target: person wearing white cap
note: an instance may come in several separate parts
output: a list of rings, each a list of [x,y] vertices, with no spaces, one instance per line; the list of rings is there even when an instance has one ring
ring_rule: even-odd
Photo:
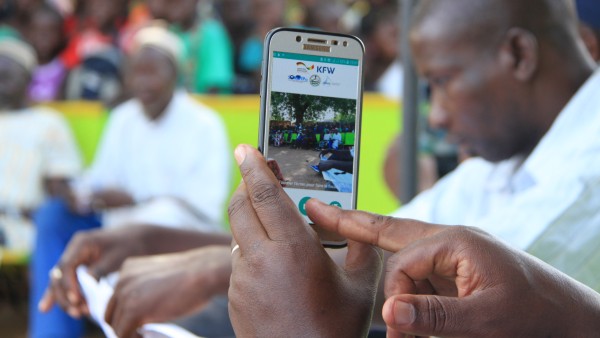
[[[134,98],[115,108],[110,117],[93,165],[89,171],[75,187],[76,203],[68,205],[61,201],[51,200],[38,211],[36,224],[41,235],[34,254],[31,303],[37,305],[43,296],[47,285],[54,278],[60,278],[62,271],[56,265],[65,247],[75,232],[99,227],[108,228],[150,224],[164,227],[192,229],[208,233],[220,233],[225,200],[228,194],[230,163],[228,143],[224,125],[219,116],[208,108],[195,101],[185,92],[177,89],[181,45],[177,37],[160,25],[153,25],[139,31],[135,36],[126,79]],[[31,309],[31,337],[79,337],[82,330],[81,322],[72,319],[58,307],[43,307],[47,314]],[[46,304],[55,302],[45,297]],[[76,317],[82,314],[70,313]]]
[[[36,67],[36,58],[33,49],[25,42],[11,38],[0,39],[0,227],[0,252],[4,249],[10,250],[13,254],[28,256],[32,250],[35,232],[31,218],[32,213],[42,202],[47,195],[59,197],[66,191],[67,181],[78,174],[80,167],[80,160],[76,145],[67,124],[60,114],[48,108],[36,107],[29,107],[27,103],[27,90],[31,77],[32,70]]]

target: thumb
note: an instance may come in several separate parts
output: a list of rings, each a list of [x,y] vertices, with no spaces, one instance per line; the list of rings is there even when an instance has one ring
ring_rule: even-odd
[[[348,251],[346,257],[344,268],[351,275],[360,277],[367,283],[371,283],[378,284],[382,269],[384,258],[383,251],[375,246],[354,241],[348,240]]]
[[[482,321],[475,321],[471,320],[471,316],[477,312],[476,307],[471,305],[471,296],[462,298],[448,297],[429,295],[400,295],[391,297],[385,302],[382,312],[383,318],[387,325],[389,331],[396,333],[401,333],[419,336],[480,336],[476,326]]]

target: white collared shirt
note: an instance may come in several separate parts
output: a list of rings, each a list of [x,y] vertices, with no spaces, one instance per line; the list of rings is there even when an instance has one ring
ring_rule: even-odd
[[[17,210],[37,207],[45,197],[43,178],[73,178],[80,173],[81,163],[77,146],[68,125],[59,113],[45,107],[31,107],[19,111],[5,112],[0,112],[0,208],[13,208]]]
[[[559,115],[553,125],[527,159],[514,158],[495,164],[479,158],[467,160],[453,172],[441,180],[431,189],[423,193],[392,215],[397,217],[412,218],[440,224],[476,226],[502,239],[514,247],[526,250],[547,230],[561,222],[574,206],[586,211],[568,219],[570,226],[586,228],[590,220],[600,212],[600,192],[593,197],[586,193],[589,187],[600,178],[600,71],[596,71],[580,89]],[[600,223],[595,226],[600,232]]]
[[[147,207],[136,210],[136,220],[158,225],[178,227],[189,227],[193,224],[180,224],[187,222],[178,203],[174,203],[173,198],[184,201],[216,224],[221,223],[224,212],[224,204],[229,192],[230,168],[230,151],[225,127],[220,117],[209,108],[197,102],[183,91],[176,91],[165,112],[158,120],[150,120],[144,115],[141,104],[136,100],[131,100],[119,106],[112,112],[93,165],[84,181],[84,185],[93,191],[108,188],[116,188],[129,192],[138,203],[148,203]]]

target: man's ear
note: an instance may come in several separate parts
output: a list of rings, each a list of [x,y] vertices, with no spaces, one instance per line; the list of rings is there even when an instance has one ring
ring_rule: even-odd
[[[536,37],[530,32],[521,28],[510,28],[507,33],[500,51],[502,63],[508,67],[512,72],[515,78],[520,81],[528,81],[533,77],[539,66],[539,46]]]
[[[593,31],[590,27],[584,24],[579,24],[579,31],[582,38],[587,49],[590,53],[595,61],[598,62],[600,61],[600,42]]]

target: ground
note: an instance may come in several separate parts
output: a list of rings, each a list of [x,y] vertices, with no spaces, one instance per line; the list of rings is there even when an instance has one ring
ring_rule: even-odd
[[[317,165],[319,162],[319,151],[313,150],[293,149],[288,146],[278,147],[270,146],[268,157],[277,161],[286,181],[295,182],[299,182],[316,185],[324,188],[326,183],[321,174],[314,171],[309,165]]]
[[[28,288],[29,280],[27,266],[23,265],[12,266],[0,266],[0,337],[5,338],[27,338],[28,306]],[[104,336],[100,329],[95,325],[89,324],[86,333],[82,338],[100,338]]]

